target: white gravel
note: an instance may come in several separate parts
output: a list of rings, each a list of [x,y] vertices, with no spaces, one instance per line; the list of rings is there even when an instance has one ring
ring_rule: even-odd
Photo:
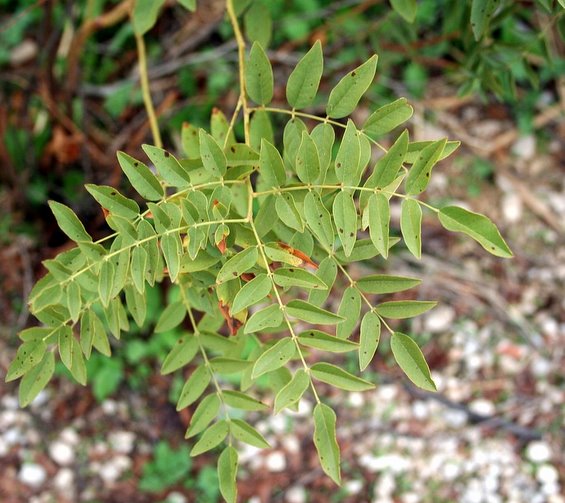
[[[32,463],[26,463],[22,465],[22,466],[18,474],[18,479],[24,484],[30,487],[35,488],[39,488],[45,481],[47,477],[47,473],[44,467],[38,464]]]

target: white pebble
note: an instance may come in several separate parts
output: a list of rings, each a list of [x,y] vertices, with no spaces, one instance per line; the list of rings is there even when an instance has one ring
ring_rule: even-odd
[[[416,400],[412,405],[412,410],[413,416],[417,419],[422,420],[426,419],[429,415],[429,409],[428,404],[424,401],[420,400]]]
[[[469,409],[473,412],[481,415],[488,416],[493,415],[496,411],[495,405],[491,401],[484,399],[476,399],[469,404]]]
[[[18,475],[18,479],[24,484],[34,488],[37,488],[43,484],[47,476],[45,469],[40,465],[33,463],[27,463],[22,466]]]
[[[75,454],[73,448],[69,445],[61,441],[54,441],[49,447],[49,455],[54,461],[60,465],[64,466],[69,465],[73,463],[75,458]]]
[[[21,431],[19,427],[13,427],[6,431],[3,435],[4,440],[7,445],[11,445],[22,444],[25,438]]]
[[[554,483],[543,484],[542,487],[542,492],[546,495],[560,494],[560,487],[558,483],[556,482],[552,482]]]
[[[441,472],[444,479],[449,481],[454,480],[461,474],[461,466],[453,461],[449,461],[442,466]]]
[[[359,408],[363,406],[365,402],[365,399],[362,393],[358,392],[351,392],[348,397],[348,404],[355,408]]]
[[[73,471],[69,468],[63,468],[58,471],[53,480],[53,484],[57,490],[67,496],[72,496],[74,492],[74,475]]]
[[[165,503],[185,503],[187,502],[187,498],[182,494],[178,492],[174,491],[170,493],[169,493],[166,498]]]
[[[271,453],[267,456],[265,460],[265,464],[267,468],[271,472],[283,472],[286,468],[286,457],[282,451],[276,451]]]
[[[80,442],[80,438],[78,434],[75,429],[71,428],[65,428],[60,434],[59,436],[62,441],[72,446],[77,446]]]
[[[437,307],[426,316],[424,323],[425,330],[429,332],[436,333],[442,332],[450,328],[455,318],[455,311],[449,305],[441,305]]]
[[[109,436],[109,442],[112,449],[118,453],[127,454],[131,453],[133,449],[135,441],[135,434],[131,432],[125,431],[118,431],[112,432]]]
[[[299,439],[295,436],[283,436],[280,441],[282,446],[286,452],[291,453],[298,453],[301,448]]]
[[[512,147],[512,152],[516,155],[524,160],[530,160],[534,157],[536,150],[536,140],[534,135],[526,135],[520,137],[514,144]]]
[[[551,457],[551,450],[548,444],[542,441],[536,441],[529,444],[526,450],[526,458],[535,463],[543,463],[549,461]]]
[[[12,395],[5,395],[1,400],[2,409],[6,409],[19,410],[19,402],[17,397]]]
[[[0,458],[6,456],[8,453],[10,449],[8,445],[2,437],[0,437]]]
[[[523,210],[523,205],[521,197],[515,193],[511,192],[506,194],[505,194],[502,200],[502,206],[504,217],[508,223],[515,223],[519,222],[522,216]]]
[[[350,480],[345,483],[343,487],[344,491],[348,494],[353,495],[358,494],[363,488],[363,481],[357,479],[357,480],[353,479],[355,480]]]
[[[286,491],[285,495],[285,499],[286,503],[305,503],[307,500],[307,496],[304,487],[298,486],[293,486]]]
[[[557,469],[553,466],[549,464],[542,464],[538,469],[536,475],[537,480],[542,484],[552,484],[558,482],[559,476]]]
[[[118,411],[118,405],[116,401],[109,399],[102,401],[102,409],[105,414],[110,415],[115,415]]]
[[[129,457],[120,455],[113,458],[108,462],[103,464],[100,468],[99,474],[102,479],[107,483],[112,483],[119,479],[125,471],[129,469],[132,463]]]
[[[396,487],[395,480],[393,476],[390,472],[385,472],[379,479],[376,488],[376,495],[383,499],[392,495]]]

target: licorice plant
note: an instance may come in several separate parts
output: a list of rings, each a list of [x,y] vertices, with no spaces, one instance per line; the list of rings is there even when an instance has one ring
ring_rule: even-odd
[[[117,339],[129,328],[130,318],[141,327],[146,313],[146,285],[167,281],[178,291],[178,299],[164,309],[155,330],[164,332],[184,323],[187,329],[161,365],[163,375],[189,367],[177,410],[196,405],[185,438],[199,437],[190,454],[196,455],[225,444],[218,458],[219,485],[225,501],[236,502],[237,442],[268,448],[262,435],[232,410],[260,412],[295,409],[305,393],[313,400],[313,439],[324,473],[340,484],[340,454],[336,436],[336,414],[323,400],[321,383],[349,391],[371,390],[375,385],[336,365],[335,353],[357,352],[360,371],[373,361],[383,328],[397,364],[414,384],[430,392],[436,389],[423,354],[412,336],[393,330],[388,321],[415,317],[433,308],[436,302],[419,300],[383,301],[381,296],[414,288],[421,282],[417,278],[384,274],[358,275],[350,265],[387,257],[391,248],[401,242],[415,257],[420,258],[422,210],[435,214],[445,229],[469,235],[489,252],[503,258],[513,254],[489,218],[456,206],[436,208],[418,198],[428,185],[434,164],[453,153],[459,143],[445,140],[412,143],[405,129],[387,151],[376,139],[410,119],[412,108],[403,97],[373,112],[361,126],[349,118],[375,77],[377,55],[345,75],[331,90],[323,117],[305,113],[316,97],[323,70],[323,50],[317,41],[294,68],[286,84],[287,109],[272,106],[274,83],[272,67],[261,43],[254,42],[248,53],[232,0],[227,0],[227,12],[237,40],[240,96],[230,121],[218,109],[212,113],[210,132],[186,124],[182,131],[183,156],[179,158],[156,146],[142,146],[156,172],[123,152],[118,153],[119,165],[146,208],[109,186],[87,185],[86,189],[99,204],[113,233],[95,242],[70,207],[53,201],[49,203],[60,228],[77,246],[44,263],[48,272],[34,287],[29,298],[29,308],[42,325],[21,331],[21,344],[6,376],[7,382],[20,378],[19,396],[22,407],[28,405],[51,378],[58,357],[79,384],[87,384],[85,360],[95,350],[110,357],[109,334]],[[400,237],[390,236],[390,200],[401,198]],[[270,118],[273,114],[288,116],[279,147]],[[272,394],[259,397],[253,387],[261,376]],[[329,295],[341,299],[336,313],[326,307]],[[234,124],[243,120],[244,141],[235,137]],[[371,160],[375,148],[383,153],[373,166]]]

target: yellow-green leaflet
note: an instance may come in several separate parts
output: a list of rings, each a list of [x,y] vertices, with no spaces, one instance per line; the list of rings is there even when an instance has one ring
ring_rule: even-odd
[[[235,438],[250,445],[260,448],[269,448],[270,446],[261,434],[254,428],[243,420],[237,419],[231,419],[231,431]]]
[[[373,55],[369,60],[344,76],[332,90],[330,94],[326,110],[328,117],[333,118],[341,118],[347,116],[353,112],[360,100],[371,84],[374,78],[378,59],[377,55]]]
[[[86,241],[91,242],[92,238],[85,229],[85,227],[72,210],[72,209],[63,204],[53,201],[48,201],[49,206],[55,217],[59,228],[71,239],[76,242]]]
[[[334,223],[346,257],[350,256],[355,244],[357,235],[357,213],[354,201],[352,195],[344,191],[340,191],[336,196],[333,203],[333,213]]]
[[[421,388],[430,391],[436,391],[436,387],[431,377],[429,368],[421,351],[417,344],[409,336],[399,332],[395,332],[392,336],[391,341],[391,349],[395,359],[408,378],[416,385]]]
[[[500,234],[494,223],[485,216],[459,207],[449,206],[441,209],[439,213],[439,219],[442,226],[448,230],[456,232],[461,232],[471,237],[490,253],[503,258],[509,258],[514,255]]]
[[[274,304],[256,312],[248,319],[244,329],[244,334],[252,333],[271,327],[277,327],[283,322],[283,314],[278,305]]]
[[[131,199],[125,197],[112,187],[108,186],[103,186],[91,184],[86,184],[86,189],[102,207],[111,212],[129,219],[134,219],[139,215],[140,211],[138,204]]]
[[[281,156],[278,150],[271,143],[264,139],[261,140],[260,160],[259,164],[261,175],[270,187],[280,186],[285,184],[286,180],[286,176],[284,164]]]
[[[342,389],[350,391],[364,391],[376,387],[371,383],[363,379],[359,378],[335,365],[327,363],[316,363],[311,368],[311,373],[314,378],[318,380]]]
[[[317,93],[323,70],[323,55],[320,41],[318,40],[299,62],[289,77],[286,88],[286,95],[288,103],[294,108],[299,109],[307,107],[311,105]]]
[[[164,361],[161,368],[161,374],[165,375],[173,372],[189,363],[197,353],[199,349],[198,341],[194,335],[190,334],[186,334],[177,340],[177,342],[170,351]]]
[[[223,151],[214,138],[202,129],[200,129],[199,134],[200,152],[203,165],[206,170],[213,176],[217,178],[223,177],[226,173],[227,167],[227,161]]]
[[[191,456],[196,456],[212,449],[221,443],[227,435],[229,430],[228,424],[226,420],[221,420],[205,430],[198,442],[195,444],[190,453]]]
[[[401,208],[401,216],[400,225],[403,238],[406,245],[410,252],[417,258],[421,258],[421,234],[422,212],[420,205],[416,200],[407,198],[402,201]]]
[[[289,337],[285,337],[269,348],[260,355],[255,362],[252,372],[252,378],[255,379],[268,372],[273,371],[285,365],[296,353],[296,347],[294,341]]]
[[[371,240],[378,251],[384,258],[388,258],[389,240],[390,210],[388,199],[381,193],[371,195],[367,207],[365,211],[368,215],[368,221]]]
[[[318,330],[309,330],[298,335],[298,339],[301,345],[335,353],[349,352],[358,348],[358,344],[342,338],[336,337]],[[338,328],[342,326],[345,322],[338,325]]]
[[[337,179],[346,185],[355,185],[357,176],[357,172],[361,154],[361,148],[360,144],[359,133],[353,121],[348,120],[347,126],[338,151],[335,161],[335,170]]]
[[[191,184],[191,180],[189,174],[172,154],[158,147],[146,144],[145,143],[142,147],[144,151],[156,168],[162,179],[168,184],[175,187],[185,187]]]
[[[250,8],[245,12],[244,19],[245,31],[248,39],[252,42],[258,42],[262,47],[267,48],[271,39],[272,29],[272,20],[270,12],[267,6],[259,2],[253,2]]]
[[[314,423],[315,427],[314,436],[314,443],[316,447],[321,465],[324,471],[335,483],[339,485],[341,481],[340,470],[340,452],[336,437],[336,416],[333,410],[325,404],[318,403],[314,409]]]
[[[475,40],[480,40],[487,29],[491,19],[495,12],[500,2],[497,0],[472,0],[471,7],[471,25]]]
[[[444,139],[436,141],[424,148],[408,173],[406,180],[406,191],[407,195],[418,195],[426,189],[430,180],[432,170],[435,165],[440,159],[442,153],[448,140]]]
[[[237,313],[250,306],[259,302],[269,294],[272,288],[272,281],[264,274],[259,274],[252,280],[244,285],[234,298],[233,303],[230,309],[232,315]]]
[[[236,503],[237,497],[237,489],[236,478],[238,463],[238,455],[236,450],[232,446],[228,446],[221,453],[218,460],[218,475],[220,491],[227,503]]]
[[[250,269],[256,264],[258,257],[257,247],[253,246],[240,251],[226,262],[218,273],[216,282],[219,284],[238,277]]]
[[[55,368],[55,360],[53,352],[47,351],[39,363],[23,376],[19,386],[19,401],[21,408],[29,405],[50,380]]]
[[[268,406],[262,402],[246,394],[239,391],[227,390],[222,393],[225,403],[230,406],[238,409],[250,411],[263,411],[268,410]]]
[[[215,393],[206,396],[199,404],[194,412],[189,426],[184,437],[188,439],[203,431],[216,416],[220,407],[220,400]]]
[[[277,394],[275,399],[274,410],[275,414],[278,414],[281,410],[298,402],[310,384],[310,376],[302,369],[298,369],[295,373],[292,378]]]
[[[190,377],[185,383],[181,391],[181,393],[176,406],[176,410],[179,411],[187,407],[196,401],[206,389],[211,379],[211,375],[209,370],[206,366],[202,365],[197,367]]]
[[[375,309],[378,314],[386,318],[397,319],[402,319],[414,317],[424,313],[428,311],[437,305],[437,302],[433,301],[413,301],[409,300],[407,301],[391,301],[378,304]]]
[[[355,282],[360,290],[365,293],[376,294],[383,294],[400,292],[414,287],[421,283],[420,279],[411,277],[375,274],[373,275],[364,276]]]
[[[357,288],[353,287],[349,287],[344,291],[338,310],[338,315],[343,317],[345,321],[339,324],[336,329],[336,336],[341,339],[346,339],[350,337],[357,324],[361,308],[361,297]]]
[[[362,320],[360,330],[359,353],[359,361],[360,371],[365,370],[372,360],[375,354],[380,339],[381,329],[381,323],[378,315],[371,311],[368,311],[364,316]]]
[[[251,49],[245,70],[245,75],[246,89],[251,99],[261,105],[265,105],[269,104],[273,96],[273,74],[270,62],[263,48],[258,42],[254,42]]]
[[[304,321],[315,324],[336,324],[342,322],[345,318],[320,308],[302,300],[293,300],[288,302],[286,311],[290,315]]]
[[[408,104],[406,98],[399,98],[398,100],[383,106],[371,114],[367,119],[363,125],[363,131],[368,134],[375,137],[383,135],[391,131],[412,117],[413,111],[412,106]]]
[[[135,159],[124,152],[119,151],[117,155],[119,163],[123,171],[134,188],[144,199],[151,201],[156,201],[161,199],[164,194],[163,188],[157,178],[145,164]]]
[[[316,144],[305,130],[302,134],[301,142],[296,155],[295,165],[298,176],[303,183],[314,183],[320,174],[320,162]]]

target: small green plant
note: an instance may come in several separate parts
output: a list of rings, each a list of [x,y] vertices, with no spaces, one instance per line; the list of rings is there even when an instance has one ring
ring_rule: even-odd
[[[219,486],[225,501],[237,501],[237,442],[268,448],[267,440],[241,416],[241,411],[264,412],[271,407],[252,393],[257,380],[266,379],[272,392],[274,413],[294,407],[307,392],[315,402],[313,439],[323,469],[338,485],[340,481],[340,452],[336,437],[336,415],[320,394],[326,384],[349,391],[370,390],[374,384],[332,363],[315,360],[322,350],[330,354],[356,352],[359,370],[368,368],[378,347],[382,328],[388,333],[391,350],[396,362],[414,384],[431,392],[436,389],[423,354],[412,336],[394,330],[388,320],[408,319],[432,309],[436,302],[419,300],[382,300],[385,295],[411,289],[421,282],[418,278],[381,274],[359,275],[357,263],[388,257],[390,249],[402,240],[390,234],[390,200],[401,199],[400,230],[405,247],[416,257],[420,258],[422,210],[431,212],[447,230],[467,234],[493,255],[509,258],[513,254],[489,218],[453,205],[437,209],[419,198],[427,187],[435,164],[452,153],[459,143],[447,141],[411,142],[405,129],[388,150],[377,140],[411,118],[412,108],[403,97],[376,110],[360,125],[349,118],[375,78],[377,55],[342,77],[332,89],[322,117],[305,112],[315,100],[323,70],[322,45],[317,41],[292,71],[286,85],[287,109],[272,105],[274,87],[273,70],[261,43],[255,41],[248,52],[237,18],[244,12],[228,0],[227,10],[238,45],[240,98],[230,120],[217,110],[213,111],[209,132],[186,124],[182,131],[183,158],[155,146],[142,146],[156,170],[122,152],[117,154],[121,168],[147,209],[110,186],[86,185],[87,190],[102,207],[113,233],[95,243],[71,208],[53,201],[49,204],[60,227],[78,246],[44,263],[49,273],[36,284],[29,297],[30,309],[43,325],[20,332],[22,342],[5,380],[21,379],[19,391],[21,406],[27,406],[52,377],[57,355],[78,383],[87,383],[86,361],[95,350],[109,356],[112,350],[108,334],[117,339],[130,329],[131,320],[141,327],[146,319],[148,286],[168,280],[177,293],[158,318],[155,332],[165,332],[183,324],[190,327],[165,357],[160,372],[168,375],[191,364],[193,369],[176,403],[178,411],[197,403],[185,438],[199,438],[189,453],[194,456],[225,444],[218,459]],[[288,117],[279,147],[271,116]],[[331,291],[341,299],[336,313],[326,308]],[[144,480],[155,481],[161,474],[158,461]],[[233,129],[241,116],[244,140],[239,142]],[[370,166],[373,147],[383,152],[376,164]]]
[[[166,441],[161,441],[156,446],[154,452],[154,459],[143,466],[143,474],[139,484],[139,488],[144,491],[151,492],[160,492],[186,479],[190,471],[192,463],[187,446],[182,446],[175,450]]]

